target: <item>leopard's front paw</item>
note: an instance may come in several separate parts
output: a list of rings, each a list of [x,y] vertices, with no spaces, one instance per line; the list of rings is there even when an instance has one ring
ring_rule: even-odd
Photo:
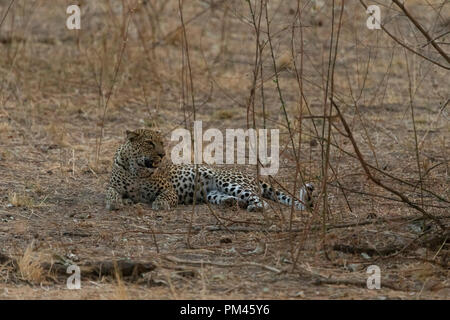
[[[169,210],[171,207],[169,203],[169,202],[162,200],[164,201],[160,201],[156,200],[152,203],[152,209],[155,210]]]
[[[118,210],[124,207],[124,206],[128,206],[134,204],[133,200],[129,198],[123,198],[121,194],[119,194],[114,188],[110,188],[107,190],[106,199],[106,209],[110,211],[117,210]]]
[[[131,199],[129,198],[122,198],[122,205],[125,206],[130,206],[136,203]]]
[[[105,206],[108,211],[118,210],[118,206],[116,202],[111,201],[107,200],[106,202],[106,206]]]
[[[106,209],[110,211],[117,210],[119,210],[127,206],[130,206],[134,204],[134,202],[130,199],[127,198],[125,199],[111,200],[107,200],[106,203]]]
[[[110,187],[107,191],[106,196],[105,203],[106,201],[106,209],[110,211],[119,209],[121,200],[121,197],[119,193],[114,189]]]

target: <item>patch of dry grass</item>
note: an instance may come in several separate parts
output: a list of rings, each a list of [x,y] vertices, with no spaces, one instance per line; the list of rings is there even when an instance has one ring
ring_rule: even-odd
[[[20,277],[24,280],[39,284],[40,283],[45,280],[45,274],[41,264],[44,260],[42,254],[33,250],[34,241],[25,249],[25,250],[22,256],[17,260]]]
[[[36,204],[34,200],[29,196],[25,194],[20,194],[16,192],[10,192],[8,195],[8,200],[11,205],[18,207],[33,208]]]
[[[120,273],[116,268],[115,274],[115,278],[116,286],[114,292],[113,299],[120,300],[129,300],[130,298],[128,291]]]

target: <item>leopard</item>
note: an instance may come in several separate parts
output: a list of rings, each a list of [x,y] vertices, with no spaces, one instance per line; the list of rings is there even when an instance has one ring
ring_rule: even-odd
[[[138,203],[149,203],[153,210],[170,210],[181,204],[205,203],[228,207],[234,206],[243,208],[250,212],[261,211],[268,208],[268,203],[263,198],[277,202],[287,206],[293,206],[297,211],[310,210],[313,206],[313,198],[314,184],[306,183],[300,189],[297,198],[291,196],[267,180],[237,169],[210,165],[190,164],[174,164],[167,159],[164,144],[164,140],[160,131],[147,129],[126,130],[125,141],[118,147],[113,160],[110,178],[106,193],[106,208],[111,211],[120,209],[126,206]]]

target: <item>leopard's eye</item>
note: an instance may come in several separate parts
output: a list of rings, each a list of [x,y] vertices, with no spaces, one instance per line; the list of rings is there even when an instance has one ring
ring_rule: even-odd
[[[155,147],[155,144],[151,141],[147,141],[147,143],[153,147]]]

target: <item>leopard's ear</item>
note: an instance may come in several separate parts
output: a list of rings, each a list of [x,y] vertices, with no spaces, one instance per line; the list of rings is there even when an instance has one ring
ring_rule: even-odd
[[[162,138],[160,137],[162,137],[162,133],[160,129],[156,128],[150,128],[152,129],[148,129],[148,132],[153,136]]]
[[[133,131],[126,130],[126,135],[128,140],[133,141],[140,135],[137,132]]]

